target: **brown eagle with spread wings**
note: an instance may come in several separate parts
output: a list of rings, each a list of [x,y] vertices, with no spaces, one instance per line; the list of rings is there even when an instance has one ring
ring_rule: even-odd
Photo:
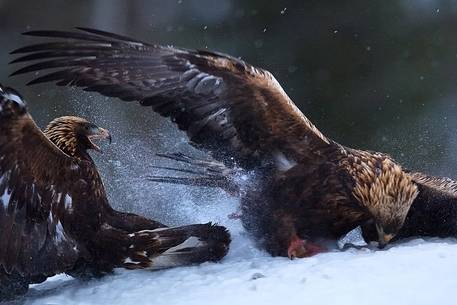
[[[325,240],[335,240],[361,224],[372,221],[376,229],[376,236],[382,246],[389,242],[401,229],[411,205],[417,197],[423,182],[417,181],[397,163],[385,154],[347,148],[324,136],[300,111],[269,72],[252,66],[241,60],[224,54],[157,45],[94,29],[79,28],[79,31],[36,31],[25,33],[27,35],[61,39],[19,48],[13,54],[28,53],[12,62],[38,61],[12,73],[19,74],[48,69],[56,69],[33,80],[29,84],[55,82],[60,86],[76,86],[126,101],[136,101],[169,118],[186,132],[192,144],[211,153],[212,157],[224,166],[240,168],[246,173],[240,179],[244,181],[240,192],[243,224],[271,254],[293,257],[305,257],[322,250],[319,244]],[[217,186],[224,178],[211,174],[192,180],[190,184]]]
[[[70,116],[58,118],[52,121],[43,132],[36,125],[27,111],[24,99],[13,89],[0,86],[0,301],[26,292],[29,284],[44,281],[47,277],[63,272],[80,277],[103,275],[119,267],[130,269],[150,268],[154,269],[219,260],[227,253],[230,238],[224,227],[206,224],[169,228],[160,223],[134,214],[115,211],[108,203],[103,184],[88,150],[101,150],[93,141],[103,138],[110,138],[109,133],[84,119]]]

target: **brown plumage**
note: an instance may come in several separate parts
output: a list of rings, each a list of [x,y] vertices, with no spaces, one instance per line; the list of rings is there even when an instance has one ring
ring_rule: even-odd
[[[109,133],[84,119],[70,116],[58,118],[52,121],[43,134],[27,112],[25,101],[13,89],[0,86],[0,300],[26,292],[29,283],[43,282],[47,277],[62,272],[81,277],[102,275],[117,267],[132,269],[143,268],[155,269],[221,259],[227,252],[230,238],[224,227],[206,224],[169,228],[160,223],[134,214],[115,211],[109,206],[101,178],[87,150],[100,148],[92,141],[102,138],[110,138]]]
[[[213,158],[227,165],[241,168],[256,177],[241,192],[244,225],[261,240],[265,247],[274,255],[307,256],[316,252],[317,248],[310,243],[325,239],[337,239],[358,225],[370,219],[376,222],[381,244],[385,244],[401,227],[411,204],[417,195],[417,188],[407,173],[387,155],[346,148],[325,137],[298,109],[269,72],[252,66],[241,60],[224,54],[160,46],[97,30],[80,28],[78,32],[48,31],[29,32],[25,35],[61,38],[66,40],[42,43],[18,49],[12,53],[30,53],[12,62],[40,60],[13,73],[18,74],[54,68],[58,70],[36,78],[30,84],[54,81],[59,85],[77,86],[127,101],[135,100],[164,116],[169,117],[188,135],[192,144],[210,151]],[[203,186],[207,176],[185,181]],[[209,185],[219,184],[214,180]]]
[[[447,178],[429,176],[425,174],[417,172],[411,172],[410,174],[414,183],[418,186],[419,193],[412,205],[402,228],[393,240],[398,240],[415,237],[436,237],[443,238],[450,237],[457,238],[457,182]],[[362,226],[362,232],[364,239],[368,242],[376,240],[376,230],[372,222],[369,221]]]

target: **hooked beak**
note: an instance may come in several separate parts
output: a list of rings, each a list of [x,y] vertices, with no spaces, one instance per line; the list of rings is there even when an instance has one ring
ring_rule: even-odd
[[[103,153],[103,152],[100,147],[93,142],[93,140],[107,139],[109,142],[110,145],[112,142],[112,138],[110,134],[107,129],[101,128],[97,128],[95,132],[95,133],[92,134],[88,136],[89,139],[92,145],[92,148],[97,151],[101,153]]]
[[[391,241],[394,236],[393,234],[385,234],[384,230],[382,226],[378,224],[376,224],[376,227],[378,235],[378,248],[382,249]]]

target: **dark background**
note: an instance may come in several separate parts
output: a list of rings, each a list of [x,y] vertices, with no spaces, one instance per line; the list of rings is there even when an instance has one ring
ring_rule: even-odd
[[[72,114],[84,116],[112,131],[116,141],[96,160],[104,177],[113,203],[126,209],[140,210],[165,219],[176,219],[177,202],[203,197],[207,202],[221,199],[222,194],[161,186],[152,186],[143,180],[144,175],[153,171],[149,166],[158,162],[153,153],[160,151],[189,150],[186,140],[172,125],[144,108],[76,90],[56,87],[50,84],[31,87],[23,86],[32,76],[9,78],[9,74],[19,67],[6,65],[13,58],[7,52],[35,40],[18,35],[23,31],[41,29],[70,29],[75,26],[90,26],[132,36],[148,41],[191,48],[206,48],[231,54],[272,72],[298,106],[324,134],[347,146],[387,152],[407,167],[435,174],[457,177],[456,153],[457,149],[457,1],[448,0],[350,1],[176,0],[152,1],[65,1],[59,0],[37,1],[0,0],[0,82],[15,87],[28,99],[31,113],[41,127],[57,115]],[[154,210],[146,208],[145,201],[154,201]]]

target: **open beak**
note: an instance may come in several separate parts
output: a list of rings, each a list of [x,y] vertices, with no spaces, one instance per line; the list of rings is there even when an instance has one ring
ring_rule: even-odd
[[[97,151],[101,153],[103,153],[103,152],[99,146],[94,143],[94,140],[107,139],[111,145],[112,141],[112,138],[110,134],[107,129],[101,128],[97,128],[95,132],[87,137],[89,138],[89,139],[92,145],[92,148]]]
[[[376,227],[378,235],[378,248],[382,249],[391,241],[394,236],[393,234],[385,234],[383,227],[377,224],[376,223]]]

